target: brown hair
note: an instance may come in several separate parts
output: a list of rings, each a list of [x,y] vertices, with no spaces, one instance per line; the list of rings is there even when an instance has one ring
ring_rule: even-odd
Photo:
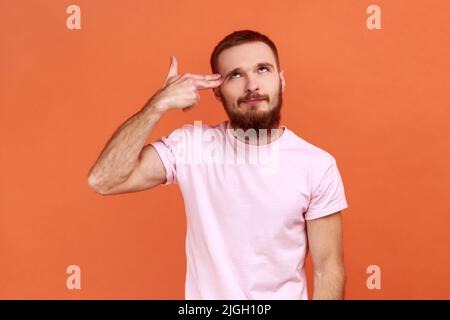
[[[211,68],[213,73],[218,73],[217,67],[218,57],[223,50],[242,44],[246,43],[259,41],[264,43],[268,45],[271,49],[275,57],[276,64],[279,71],[280,67],[278,53],[277,49],[274,43],[267,36],[252,30],[239,30],[241,31],[236,31],[228,35],[217,44],[212,53],[210,59]]]

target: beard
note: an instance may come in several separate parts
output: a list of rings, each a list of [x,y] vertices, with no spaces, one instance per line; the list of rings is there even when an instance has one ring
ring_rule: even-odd
[[[244,111],[239,110],[226,100],[220,92],[220,94],[224,108],[230,120],[230,124],[233,128],[245,131],[252,129],[256,130],[257,135],[260,129],[264,129],[270,136],[271,129],[277,129],[279,126],[281,118],[282,96],[282,88],[280,80],[279,88],[275,103],[269,110],[265,111],[259,110],[259,106],[250,106]],[[268,96],[264,95],[249,95],[237,101],[238,105],[244,101],[252,98],[266,100],[270,105],[270,100]]]

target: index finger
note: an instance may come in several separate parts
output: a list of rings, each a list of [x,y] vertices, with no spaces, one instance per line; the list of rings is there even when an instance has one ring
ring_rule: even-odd
[[[220,78],[216,80],[208,80],[194,79],[193,83],[197,89],[206,89],[219,87],[223,82],[223,78]]]
[[[187,73],[183,75],[185,76],[184,77],[193,79],[198,80],[216,80],[220,78],[221,78],[221,74],[212,74],[204,75]]]

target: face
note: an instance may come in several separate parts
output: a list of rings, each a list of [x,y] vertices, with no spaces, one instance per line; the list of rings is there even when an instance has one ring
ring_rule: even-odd
[[[280,73],[277,67],[275,57],[270,47],[262,42],[251,42],[229,48],[221,52],[218,58],[218,71],[222,76],[224,80],[220,87],[214,89],[215,94],[217,99],[221,101],[230,120],[231,126],[236,129],[241,127],[244,131],[252,128],[256,130],[263,129],[269,130],[279,126],[282,101],[282,92],[284,91],[285,83],[282,70]]]

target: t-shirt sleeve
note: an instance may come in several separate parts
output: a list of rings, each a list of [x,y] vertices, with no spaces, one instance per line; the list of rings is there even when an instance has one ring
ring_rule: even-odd
[[[186,138],[187,130],[188,126],[186,125],[181,128],[176,129],[166,136],[163,136],[151,143],[158,153],[161,160],[164,166],[166,174],[166,182],[162,185],[174,184],[178,184],[178,180],[177,177],[179,173],[180,168],[179,164],[181,164],[185,154],[188,145]]]
[[[156,149],[165,169],[166,177],[166,182],[163,184],[166,185],[176,183],[176,170],[175,159],[171,144],[167,137],[162,137],[150,144]]]
[[[345,192],[342,179],[335,160],[336,159],[332,158],[332,163],[329,165],[324,174],[320,179],[318,185],[313,190],[309,206],[304,215],[305,220],[311,220],[335,213],[348,207],[345,195]]]

